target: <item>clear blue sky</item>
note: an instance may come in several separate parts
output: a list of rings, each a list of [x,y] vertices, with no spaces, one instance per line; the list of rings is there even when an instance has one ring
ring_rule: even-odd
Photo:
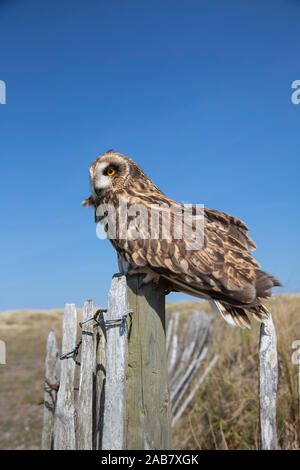
[[[299,0],[144,0],[80,1],[0,0],[0,41],[1,47],[0,78],[7,84],[7,104],[0,106],[1,164],[0,309],[61,307],[66,302],[74,302],[79,306],[90,297],[99,305],[105,305],[111,276],[117,269],[115,253],[108,242],[97,239],[92,211],[81,207],[81,200],[89,194],[88,168],[91,162],[107,149],[112,148],[135,159],[162,190],[175,199],[226,211],[243,219],[250,226],[250,233],[259,246],[256,255],[263,268],[279,277],[285,286],[276,292],[300,292],[299,219],[299,165],[300,106],[291,103],[291,83],[300,78],[299,54],[300,4]],[[186,296],[172,294],[171,301],[182,300]]]

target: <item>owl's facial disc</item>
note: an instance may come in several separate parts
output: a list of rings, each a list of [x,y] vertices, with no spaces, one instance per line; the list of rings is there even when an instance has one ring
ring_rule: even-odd
[[[116,191],[121,189],[126,181],[130,171],[128,163],[123,156],[110,152],[98,158],[90,167],[90,175],[92,191],[92,196],[95,200],[100,197],[103,196],[104,192],[111,191]]]
[[[108,189],[113,188],[113,179],[118,173],[118,168],[117,166],[107,162],[101,162],[97,167],[93,179],[93,189],[95,193],[98,197],[102,195],[104,191]]]

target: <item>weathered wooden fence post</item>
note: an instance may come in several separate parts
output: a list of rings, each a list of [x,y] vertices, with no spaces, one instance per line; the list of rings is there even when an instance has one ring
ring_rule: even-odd
[[[74,379],[76,359],[76,353],[74,352],[76,344],[77,314],[74,304],[66,304],[63,320],[61,368],[60,381],[61,385],[58,391],[54,422],[54,450],[71,450],[76,448],[75,435],[75,417],[74,394]]]
[[[276,333],[271,314],[269,314],[269,318],[264,321],[261,325],[260,332],[259,355],[259,400],[260,404],[259,415],[259,441],[260,449],[265,450],[275,450],[277,446],[276,408],[277,389],[278,379],[277,339]]]
[[[299,428],[300,426],[300,350],[299,348],[297,356],[298,362],[297,360],[298,370],[298,412]]]
[[[91,300],[84,303],[82,319],[82,339],[80,365],[79,394],[78,399],[77,424],[76,436],[77,440],[77,450],[91,450],[93,447],[93,379],[95,356],[93,323],[90,318],[93,318],[93,303]]]
[[[127,276],[128,300],[128,307],[134,311],[129,321],[128,360],[128,368],[126,402],[126,449],[157,449],[167,450],[172,448],[171,439],[171,424],[170,401],[168,382],[168,370],[166,349],[165,324],[165,288],[163,280],[156,287],[152,283],[142,285],[143,275]]]
[[[126,413],[126,380],[128,364],[128,338],[127,317],[126,313],[128,309],[127,288],[126,276],[115,276],[112,281],[109,293],[107,314],[104,316],[106,333],[106,369],[105,398],[104,419],[103,428],[102,449],[109,450],[119,450],[126,449],[125,429]]]
[[[106,333],[105,329],[103,311],[101,311],[98,320],[99,322],[94,334],[94,354],[95,360],[94,365],[93,380],[94,384],[93,389],[93,450],[102,449],[104,412],[106,376]]]
[[[53,446],[53,423],[56,404],[57,390],[54,385],[59,386],[59,372],[60,368],[59,359],[59,352],[55,332],[51,330],[47,339],[45,366],[45,378],[48,382],[45,382],[44,401],[43,431],[42,434],[42,442],[41,446],[42,450],[50,450]]]

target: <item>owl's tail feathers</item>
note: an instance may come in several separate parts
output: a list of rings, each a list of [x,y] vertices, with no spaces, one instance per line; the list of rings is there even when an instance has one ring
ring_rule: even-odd
[[[261,270],[256,270],[256,281],[255,285],[256,293],[256,299],[246,309],[257,321],[262,322],[269,317],[269,313],[266,307],[261,303],[260,299],[270,297],[272,294],[273,287],[281,285],[280,281],[273,276]],[[251,324],[244,308],[233,306],[223,301],[213,300],[212,304],[222,316],[226,322],[233,326],[238,326],[242,328],[251,328]]]
[[[238,326],[244,329],[246,328],[251,329],[251,324],[247,315],[242,308],[234,307],[228,305],[216,300],[212,300],[211,303],[212,307],[220,313],[223,318],[226,322],[232,326]]]
[[[267,273],[261,270],[257,270],[256,273],[256,282],[255,286],[256,290],[256,297],[260,298],[264,298],[269,297],[272,295],[272,291],[273,287],[280,286],[282,286],[281,285],[280,281],[270,274]]]
[[[244,309],[239,307],[234,307],[220,301],[212,300],[211,302],[212,306],[219,312],[226,322],[232,326],[238,326],[244,329],[246,328],[251,329],[251,324],[249,319]],[[263,304],[259,304],[249,310],[249,312],[257,321],[262,322],[269,317],[269,312]]]

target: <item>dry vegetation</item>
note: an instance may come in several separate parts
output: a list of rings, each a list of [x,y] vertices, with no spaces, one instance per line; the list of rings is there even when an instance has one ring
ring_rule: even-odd
[[[251,331],[232,328],[224,323],[222,319],[217,316],[215,330],[210,346],[211,353],[219,353],[219,360],[196,395],[192,403],[174,429],[173,438],[174,448],[181,449],[258,449],[258,396],[257,385],[259,324],[253,322],[253,327]],[[62,311],[54,311],[29,311],[7,312],[0,314],[0,339],[5,340],[7,347],[7,365],[0,365],[0,449],[39,449],[41,433],[45,344],[50,329],[54,329],[60,341]],[[280,449],[300,449],[299,417],[297,393],[297,371],[291,360],[293,340],[300,339],[300,295],[281,295],[273,298],[270,305],[277,330],[279,353],[278,431],[279,445]],[[210,308],[206,302],[183,302],[179,304],[168,304],[168,312],[180,311],[182,321],[197,308],[210,312]]]
[[[232,328],[223,322],[221,318],[217,317],[215,329],[211,344],[211,351],[219,353],[219,360],[202,386],[192,404],[174,430],[174,447],[180,449],[258,449],[258,354],[259,324],[252,321],[252,330],[243,330],[236,328]],[[273,316],[278,338],[279,362],[279,381],[277,415],[279,449],[300,449],[299,417],[297,385],[297,366],[292,364],[292,342],[300,337],[300,295],[281,295],[273,298],[269,303]],[[196,307],[195,302],[185,306],[182,302],[180,309],[185,315]],[[178,306],[173,305],[172,311],[179,310]],[[204,304],[205,310],[208,311],[208,306]]]

